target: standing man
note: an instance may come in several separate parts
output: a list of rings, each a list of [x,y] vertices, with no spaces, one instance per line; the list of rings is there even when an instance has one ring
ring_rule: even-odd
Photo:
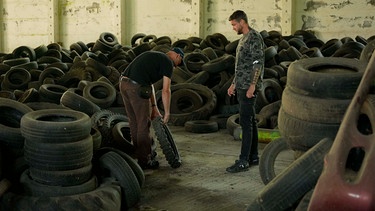
[[[134,156],[138,159],[138,163],[142,169],[156,169],[159,167],[159,163],[152,154],[152,139],[150,133],[151,120],[158,116],[162,116],[158,110],[155,95],[153,84],[161,79],[163,80],[162,95],[162,100],[164,111],[163,121],[165,124],[169,121],[170,113],[170,102],[171,92],[170,88],[171,82],[171,77],[174,66],[178,65],[182,62],[183,52],[180,48],[174,48],[166,53],[154,51],[146,51],[135,58],[128,66],[121,75],[119,86],[129,121],[130,132],[132,141],[135,148]]]
[[[258,152],[258,132],[256,118],[255,108],[257,92],[262,86],[262,82],[264,63],[264,43],[260,34],[248,25],[248,19],[246,13],[240,10],[237,10],[228,18],[234,30],[239,34],[243,35],[240,39],[236,51],[235,76],[231,85],[228,89],[228,95],[231,96],[237,94],[237,98],[240,106],[239,109],[239,122],[242,129],[242,139],[241,150],[238,161],[237,159],[234,164],[225,170],[231,173],[234,173],[248,170],[251,165],[258,165],[259,161]]]

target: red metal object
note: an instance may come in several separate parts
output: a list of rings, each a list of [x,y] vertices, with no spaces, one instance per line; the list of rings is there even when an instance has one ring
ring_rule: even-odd
[[[356,92],[350,104],[338,131],[337,135],[331,148],[324,161],[324,169],[318,181],[311,199],[308,210],[310,211],[333,210],[341,210],[366,211],[375,210],[375,95],[369,95],[370,87],[375,82],[375,52],[371,58]],[[347,169],[346,164],[350,150],[354,148],[364,150],[364,156],[361,164],[358,170],[354,171]],[[371,126],[370,134],[365,134],[358,129],[359,118],[364,115],[367,116]]]

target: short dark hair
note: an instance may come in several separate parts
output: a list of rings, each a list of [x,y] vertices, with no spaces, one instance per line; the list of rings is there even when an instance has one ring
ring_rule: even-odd
[[[245,12],[241,10],[238,10],[234,12],[233,13],[229,18],[229,21],[236,20],[238,22],[240,22],[241,18],[242,19],[246,22],[244,23],[248,23],[248,19],[246,14]]]

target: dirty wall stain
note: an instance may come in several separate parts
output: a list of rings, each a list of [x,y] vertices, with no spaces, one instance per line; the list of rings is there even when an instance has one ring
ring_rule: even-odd
[[[63,12],[61,13],[65,16],[69,16],[67,15],[73,16],[83,10],[87,11],[89,13],[99,13],[101,12],[101,8],[99,3],[94,2],[89,6],[78,6],[71,8],[67,8],[67,6],[63,7]]]
[[[306,9],[303,10],[306,11],[317,11],[318,8],[327,6],[328,4],[322,1],[315,1],[311,0],[311,1],[306,2]]]
[[[100,4],[95,2],[93,2],[91,6],[86,7],[86,10],[90,13],[99,13],[100,11]]]
[[[192,0],[180,0],[180,2],[189,4],[190,6],[192,4]]]
[[[367,0],[367,4],[369,4],[373,6],[375,6],[375,0]]]
[[[281,18],[279,14],[274,15],[276,16],[268,16],[267,19],[267,23],[269,27],[274,28],[281,28]]]
[[[303,22],[302,27],[301,25],[301,30],[305,30],[314,28],[318,26],[321,28],[325,28],[325,27],[321,25],[321,21],[315,17],[311,16],[302,15],[301,17]]]
[[[341,9],[345,7],[346,6],[350,5],[351,4],[355,4],[353,3],[349,0],[345,0],[347,1],[344,1],[340,3],[335,3],[330,5],[332,9]]]
[[[281,3],[281,0],[275,0],[275,8],[278,10],[282,10],[282,7],[278,5]]]

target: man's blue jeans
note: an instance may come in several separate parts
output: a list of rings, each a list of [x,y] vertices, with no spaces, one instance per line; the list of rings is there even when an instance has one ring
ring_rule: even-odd
[[[258,132],[256,116],[255,108],[256,98],[257,96],[251,98],[247,98],[246,95],[247,89],[238,89],[237,92],[237,99],[239,103],[240,108],[239,109],[239,123],[242,128],[242,138],[241,153],[239,157],[240,160],[248,161],[249,160],[258,159]]]

